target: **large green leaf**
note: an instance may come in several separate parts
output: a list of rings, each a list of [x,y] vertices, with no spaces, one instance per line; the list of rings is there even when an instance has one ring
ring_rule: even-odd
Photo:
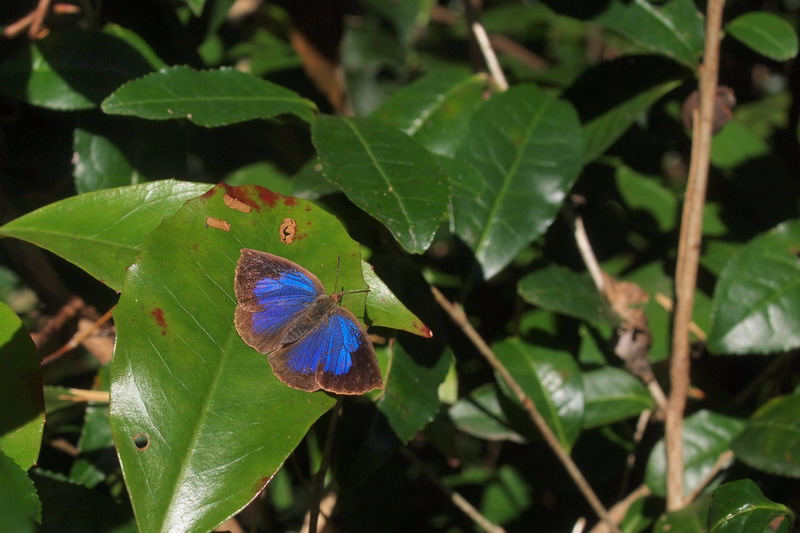
[[[798,36],[792,25],[785,20],[773,14],[765,12],[749,12],[739,16],[725,26],[726,32],[750,48],[767,57],[776,61],[784,61],[794,58],[798,53]]]
[[[800,459],[797,452],[800,447],[800,394],[792,394],[771,399],[754,413],[748,420],[744,430],[733,443],[733,449],[738,459],[747,464],[762,471],[777,475],[800,478]]]
[[[441,407],[437,391],[448,371],[452,360],[452,353],[448,350],[423,350],[419,343],[424,343],[433,348],[432,341],[423,341],[406,337],[402,342],[395,342],[388,347],[387,381],[384,390],[374,393],[377,397],[377,405],[400,440],[406,443],[432,420]],[[408,348],[402,344],[409,344]]]
[[[787,222],[752,240],[729,261],[721,274],[714,293],[712,315],[713,326],[708,341],[708,347],[712,352],[739,354],[776,352],[797,348],[800,344],[800,260],[797,256],[797,251],[800,247],[800,220]]]
[[[329,290],[338,278],[338,286],[348,290],[365,289],[358,244],[351,240],[337,219],[310,203],[251,186],[233,187],[218,186],[199,198],[188,202],[150,234],[136,263],[129,268],[122,297],[115,313],[118,336],[112,368],[112,431],[141,531],[208,531],[248,503],[261,490],[317,418],[335,401],[323,392],[307,393],[288,388],[274,376],[265,357],[245,345],[234,329],[233,276],[241,248],[253,248],[281,255],[310,269]],[[364,316],[364,293],[346,295],[342,303],[358,316]],[[290,245],[281,241],[280,227],[286,217],[295,220],[297,231]]]
[[[744,425],[743,420],[704,410],[700,410],[685,419],[683,431],[684,453],[684,493],[688,494],[695,490],[713,468],[721,454],[730,448],[732,440],[741,432]],[[652,449],[648,461],[645,476],[645,481],[655,495],[664,497],[666,493],[666,460],[664,440],[660,439]]]
[[[143,75],[153,70],[144,57],[132,46],[120,38],[104,33],[86,30],[67,30],[54,32],[40,41],[26,42],[0,64],[0,94],[38,106],[60,110],[86,109],[95,107],[117,87],[129,80]]]
[[[13,237],[35,244],[56,254],[84,269],[90,274],[117,291],[121,290],[126,269],[135,260],[146,234],[156,228],[163,217],[171,215],[187,200],[201,195],[211,187],[207,184],[165,180],[156,182],[99,191],[71,197],[41,208],[0,226],[0,236]]]
[[[19,317],[5,304],[0,302],[0,407],[0,451],[18,464],[25,471],[37,462],[41,444],[45,415],[40,361],[41,357]]]
[[[527,275],[518,283],[518,292],[523,299],[529,303],[551,311],[562,313],[583,320],[612,325],[617,325],[619,321],[597,290],[587,274],[579,274],[566,268],[553,265]]]
[[[422,253],[430,246],[435,232],[445,219],[450,192],[449,180],[440,168],[436,157],[408,136],[389,124],[373,119],[321,116],[314,123],[312,131],[314,143],[319,153],[323,173],[328,180],[336,184],[355,204],[384,224],[405,250],[412,253]]]
[[[636,95],[630,97],[584,125],[585,148],[583,157],[585,163],[589,163],[601,155],[616,141],[656,102],[673,89],[680,85],[680,81],[667,81],[646,89]]]
[[[265,119],[284,114],[292,114],[309,123],[317,111],[316,105],[291,90],[234,69],[226,68],[217,70],[197,71],[185,66],[177,66],[165,69],[125,84],[102,102],[102,110],[109,114],[130,115],[148,119],[161,120],[185,118],[200,126],[215,127],[255,119]]]
[[[407,86],[394,93],[373,113],[373,117],[395,125],[432,152],[452,157],[463,135],[468,131],[470,118],[483,102],[482,94],[486,86],[486,78],[482,75],[471,75],[465,70],[445,68],[434,70]]]
[[[484,178],[487,189],[471,203],[457,203],[453,205],[456,229],[463,228],[459,235],[473,250],[486,278],[491,278],[506,266],[523,248],[543,234],[552,222],[581,167],[583,145],[579,121],[572,105],[548,95],[532,85],[519,85],[506,92],[495,96],[477,111],[471,122],[470,130],[457,151],[457,158],[472,164]],[[468,220],[466,228],[458,223],[460,218]]]
[[[558,440],[567,450],[571,449],[581,430],[584,408],[584,396],[580,370],[572,357],[568,353],[531,345],[517,339],[508,339],[492,346],[500,360],[535,404],[537,408]],[[516,402],[516,397],[498,375],[497,380],[502,390]],[[524,418],[526,425],[531,425],[526,412]]]
[[[582,375],[585,400],[583,427],[588,428],[597,427],[638,415],[643,411],[653,407],[653,401],[646,387],[641,381],[622,369],[611,367],[604,367],[599,369],[586,372]]]
[[[702,18],[692,0],[671,0],[657,4],[648,0],[633,0],[629,2],[621,0],[612,0],[606,10],[594,20],[622,34],[644,48],[671,58],[691,68],[696,66],[703,47],[704,30]]]
[[[712,494],[712,500],[708,515],[709,529],[711,533],[738,533],[774,531],[784,533],[790,531],[794,520],[794,514],[788,507],[774,502],[765,497],[757,485],[751,479],[744,479],[719,486]]]
[[[0,451],[0,480],[2,480],[2,490],[0,490],[0,516],[2,520],[0,527],[4,532],[15,533],[33,533],[36,529],[33,522],[41,522],[41,504],[31,480],[16,462]]]

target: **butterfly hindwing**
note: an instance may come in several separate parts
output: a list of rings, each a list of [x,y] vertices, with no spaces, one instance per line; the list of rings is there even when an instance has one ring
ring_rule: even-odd
[[[324,289],[315,276],[298,265],[278,256],[255,250],[243,249],[237,265],[235,280],[235,291],[238,303],[235,313],[235,325],[242,339],[250,346],[262,353],[268,353],[280,347],[285,340],[286,332],[303,312],[317,300],[320,295],[324,295]]]
[[[280,379],[291,386],[302,390],[313,391],[321,388],[331,392],[342,394],[361,394],[383,386],[380,372],[372,345],[364,330],[350,312],[342,308],[336,308],[334,313],[319,323],[305,337],[286,347],[270,354],[269,359],[274,372]]]

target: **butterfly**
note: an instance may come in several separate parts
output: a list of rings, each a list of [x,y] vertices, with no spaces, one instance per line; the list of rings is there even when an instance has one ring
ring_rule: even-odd
[[[333,393],[357,395],[384,386],[373,346],[364,328],[352,313],[339,305],[343,293],[328,294],[316,276],[296,263],[276,255],[251,249],[242,249],[236,268],[234,286],[237,302],[235,313],[235,326],[244,343],[266,355],[275,375],[283,382],[293,388],[310,392],[322,389]]]

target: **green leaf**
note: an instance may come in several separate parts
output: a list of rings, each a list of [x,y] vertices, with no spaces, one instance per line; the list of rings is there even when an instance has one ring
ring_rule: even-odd
[[[188,5],[195,17],[200,17],[202,13],[205,4],[205,0],[185,0],[186,4]]]
[[[607,8],[595,21],[626,36],[634,42],[650,51],[664,55],[693,69],[697,65],[703,46],[704,33],[703,20],[692,0],[672,0],[657,3],[646,0],[634,0],[627,2],[620,0],[612,0]]]
[[[565,449],[570,450],[581,430],[584,408],[584,396],[580,371],[572,357],[567,353],[527,344],[519,339],[508,339],[493,345],[494,352],[525,392],[532,400],[552,431]],[[502,391],[518,405],[515,395],[510,391],[500,377],[496,376]],[[525,411],[525,418],[527,425],[531,423]]]
[[[445,218],[450,192],[449,180],[440,168],[435,157],[412,139],[392,126],[373,119],[321,116],[313,123],[312,134],[314,143],[318,151],[324,176],[339,187],[352,202],[384,224],[405,250],[412,253],[422,253],[429,247],[437,230]]]
[[[154,120],[161,120],[185,118],[199,126],[216,127],[256,119],[266,119],[283,114],[292,114],[307,122],[312,120],[317,110],[314,103],[283,87],[230,68],[216,70],[196,71],[184,65],[165,69],[125,84],[102,102],[102,110],[108,114],[129,115]]]
[[[612,325],[617,325],[619,320],[600,295],[588,275],[580,274],[563,267],[553,265],[529,274],[520,280],[518,287],[518,293],[526,302],[544,309],[564,314],[586,321]]]
[[[611,367],[605,367],[582,374],[585,402],[583,425],[584,429],[598,427],[639,415],[642,411],[653,408],[653,401],[646,387],[641,381],[622,369]]]
[[[729,122],[712,138],[711,161],[716,167],[727,169],[736,167],[751,160],[767,156],[771,149],[770,145],[759,137],[751,129],[735,120]]]
[[[187,199],[199,196],[210,188],[208,184],[164,180],[155,182],[84,194],[65,199],[41,208],[0,226],[0,236],[13,237],[35,244],[56,254],[76,265],[117,291],[121,290],[126,269],[136,258],[146,234],[156,228],[163,217],[172,215]]]
[[[711,533],[728,533],[777,531],[785,533],[791,530],[794,519],[794,513],[787,507],[767,499],[756,484],[750,478],[723,484],[713,492],[711,504],[708,515],[709,529]]]
[[[110,426],[109,407],[107,402],[103,403],[90,402],[86,407],[84,415],[84,421],[77,447],[80,455],[75,459],[70,470],[70,480],[84,485],[90,489],[105,479],[106,474],[100,463],[110,455],[115,455]],[[109,366],[101,367],[92,390],[110,392],[110,381]]]
[[[78,194],[110,188],[137,184],[145,181],[156,180],[167,174],[176,177],[188,174],[185,168],[185,149],[182,131],[177,123],[157,123],[124,117],[103,117],[102,120],[82,119],[74,130],[73,157],[75,183]]]
[[[115,313],[118,336],[112,367],[112,431],[139,527],[143,531],[209,531],[244,506],[261,490],[317,418],[334,404],[334,398],[322,392],[306,393],[288,387],[273,375],[266,357],[246,346],[234,329],[233,273],[242,248],[253,248],[281,255],[311,270],[329,290],[337,283],[346,290],[364,289],[359,248],[335,217],[306,201],[279,195],[253,185],[235,188],[220,185],[196,200],[191,200],[150,234],[136,263],[129,268],[123,293]],[[365,293],[345,295],[341,304],[363,317]],[[280,227],[286,217],[295,220],[298,231],[290,245],[281,241]]]
[[[33,522],[41,522],[42,515],[41,510],[42,506],[33,483],[16,462],[0,451],[0,478],[3,488],[0,492],[0,516],[2,516],[2,530],[11,533],[33,533],[36,529]]]
[[[630,209],[640,209],[655,218],[661,231],[669,231],[675,228],[676,218],[678,211],[678,202],[674,194],[651,177],[640,174],[625,165],[621,165],[617,169],[615,175],[618,191]]]
[[[658,518],[653,528],[653,533],[705,533],[708,531],[707,524],[707,515],[711,500],[711,494],[701,494],[696,500],[689,505],[679,510],[668,512]]]
[[[113,36],[125,42],[137,51],[148,63],[153,70],[159,70],[168,66],[156,53],[147,42],[138,34],[124,27],[114,23],[107,23],[103,28],[103,33]]]
[[[410,43],[416,32],[425,27],[429,19],[431,10],[436,3],[434,0],[408,0],[401,2],[386,2],[383,0],[362,0],[366,9],[373,10],[381,14],[381,16],[391,22],[403,43]]]
[[[701,410],[691,415],[685,419],[683,431],[684,453],[684,494],[689,495],[714,467],[720,455],[729,449],[732,441],[742,430],[745,421],[709,411]],[[660,439],[650,453],[645,475],[645,482],[655,495],[664,497],[666,493],[666,461],[664,440]]]
[[[457,204],[453,204],[457,230],[460,218],[468,220],[463,224],[475,227],[458,234],[473,250],[486,278],[491,278],[511,262],[520,251],[543,234],[550,225],[580,170],[583,145],[579,120],[571,105],[546,94],[532,85],[519,85],[506,92],[495,96],[480,108],[473,118],[469,132],[457,151],[457,158],[473,165],[483,177],[487,186],[483,194],[465,211]]]
[[[784,61],[794,58],[798,53],[798,37],[792,25],[785,20],[773,14],[764,12],[749,12],[739,16],[725,26],[725,31],[732,36],[761,55],[777,61]]]
[[[387,348],[389,361],[386,373],[387,378],[384,390],[372,393],[377,397],[377,407],[386,418],[391,428],[403,443],[407,443],[432,420],[441,407],[438,395],[438,386],[444,381],[452,360],[452,353],[448,350],[436,350],[432,342],[405,337],[402,342],[395,342]]]
[[[632,96],[588,122],[584,126],[584,132],[585,146],[583,158],[584,163],[589,163],[601,155],[610,147],[648,110],[665,95],[682,83],[674,80],[661,83]]]
[[[389,327],[406,331],[419,336],[429,338],[434,335],[429,328],[401,302],[375,272],[373,268],[369,263],[362,261],[362,272],[365,281],[371,290],[367,293],[366,307],[367,319],[371,325]]]
[[[449,416],[459,430],[483,440],[496,441],[507,440],[521,444],[525,439],[513,430],[503,411],[499,402],[495,385],[491,383],[487,383],[471,391],[467,397],[461,399],[449,408]]]
[[[486,78],[482,75],[469,75],[467,70],[442,68],[434,70],[393,94],[374,112],[372,116],[394,125],[412,137],[431,152],[452,157],[464,133],[468,131],[470,119],[483,102],[482,94],[486,87]]]
[[[797,452],[800,441],[800,395],[792,394],[771,399],[757,410],[748,420],[743,431],[733,443],[733,449],[738,459],[756,469],[776,475],[800,478],[800,459]]]
[[[772,230],[753,239],[730,260],[722,272],[714,292],[712,314],[713,325],[708,341],[708,347],[712,352],[738,354],[765,353],[789,350],[800,346],[800,264],[797,253],[800,248],[800,220],[794,220],[780,225]]]
[[[41,371],[41,357],[19,317],[5,304],[0,302],[0,392],[0,403],[3,407],[0,411],[0,452],[17,463],[25,471],[37,462],[41,445],[45,415]]]
[[[530,508],[532,497],[532,489],[523,477],[511,465],[501,464],[497,470],[494,476],[486,482],[480,508],[483,515],[492,522],[498,524],[505,524],[517,518]]]
[[[153,69],[136,49],[123,40],[109,34],[86,30],[55,31],[40,41],[26,42],[0,64],[0,94],[15,99],[37,106],[59,110],[73,110],[94,108],[117,87],[129,80],[143,75]]]

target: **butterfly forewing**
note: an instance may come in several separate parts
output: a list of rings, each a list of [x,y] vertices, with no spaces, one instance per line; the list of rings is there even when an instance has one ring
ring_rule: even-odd
[[[246,343],[262,353],[269,353],[269,361],[276,376],[289,386],[306,391],[322,389],[341,394],[359,394],[384,386],[373,347],[363,327],[352,313],[336,305],[338,298],[327,295],[318,279],[308,271],[296,264],[283,258],[255,250],[244,249],[237,265],[235,287],[238,302],[235,318],[237,331]]]

